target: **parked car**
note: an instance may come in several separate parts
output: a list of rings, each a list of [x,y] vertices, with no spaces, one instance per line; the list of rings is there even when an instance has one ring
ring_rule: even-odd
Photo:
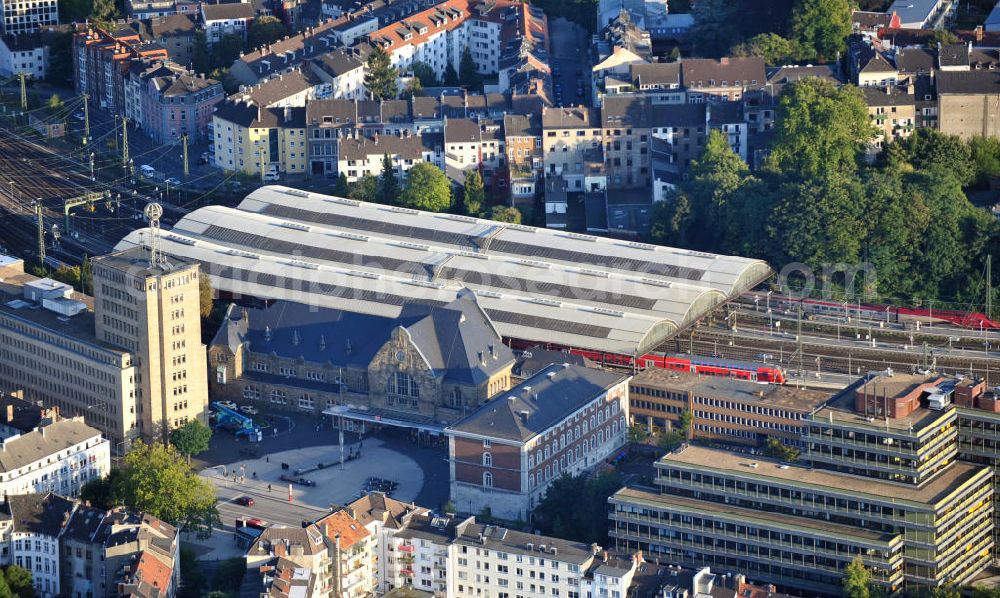
[[[269,172],[264,174],[263,180],[266,182],[275,182],[280,180],[280,174],[273,172]]]
[[[248,496],[242,496],[234,499],[234,503],[247,507],[252,507],[255,505],[255,501],[252,497]]]
[[[81,122],[85,120],[85,116],[83,112],[77,112],[73,114],[73,116],[76,120],[81,121]]]
[[[236,519],[235,523],[236,523],[235,527],[250,527],[263,530],[267,528],[268,524],[267,522],[258,518],[239,518],[241,519]]]
[[[172,177],[165,179],[165,183],[168,185],[177,186],[181,185],[181,181],[173,177]]]
[[[253,406],[249,405],[243,405],[239,407],[239,411],[244,414],[249,415],[257,415],[259,412],[257,408]]]
[[[286,475],[281,475],[279,479],[282,481],[289,482],[305,486],[311,487],[316,486],[316,482],[303,477],[297,477],[285,474]],[[283,468],[285,464],[282,464]]]
[[[238,408],[234,401],[224,400],[222,401],[218,401],[219,405],[228,409],[234,410]]]

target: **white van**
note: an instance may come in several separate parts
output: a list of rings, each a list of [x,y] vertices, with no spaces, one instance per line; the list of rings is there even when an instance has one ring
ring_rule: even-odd
[[[264,182],[276,182],[280,180],[280,175],[276,172],[266,172],[263,178]]]
[[[151,178],[156,175],[156,170],[152,166],[148,165],[140,165],[140,172],[142,176],[147,178]]]

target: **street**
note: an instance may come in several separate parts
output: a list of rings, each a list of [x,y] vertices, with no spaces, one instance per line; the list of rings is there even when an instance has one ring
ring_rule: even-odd
[[[563,19],[557,19],[550,27],[552,58],[550,62],[553,69],[553,83],[555,90],[554,100],[560,106],[591,105],[591,87],[590,80],[592,63],[589,38],[586,31],[576,24]]]

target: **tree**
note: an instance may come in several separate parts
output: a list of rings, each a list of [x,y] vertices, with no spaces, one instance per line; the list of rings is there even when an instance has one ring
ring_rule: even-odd
[[[721,248],[723,240],[731,234],[737,234],[744,222],[728,222],[731,213],[729,209],[732,199],[739,194],[748,178],[749,168],[730,146],[726,134],[713,129],[708,135],[703,156],[692,164],[689,172],[690,180],[685,186],[694,211],[694,221],[689,241],[697,247],[708,249]]]
[[[900,143],[904,158],[915,170],[925,170],[938,166],[952,174],[963,188],[969,185],[975,180],[976,170],[970,145],[957,136],[945,134],[933,129],[921,128]]]
[[[590,478],[585,474],[575,476],[563,475],[552,482],[534,511],[535,521],[542,533],[575,541],[607,545],[607,498],[622,486],[621,478],[615,473],[603,473]]]
[[[199,30],[195,34],[192,49],[192,65],[195,71],[199,73],[209,73],[214,67],[219,66],[214,63],[214,56],[207,42],[207,38],[204,31]]]
[[[63,102],[58,94],[53,94],[49,99],[47,103],[48,109],[53,112],[56,112],[62,110],[64,106]]]
[[[977,136],[968,141],[970,149],[972,162],[974,166],[974,184],[978,187],[986,187],[992,178],[1000,177],[1000,138]]]
[[[377,178],[370,174],[366,174],[352,185],[348,196],[352,199],[368,202],[377,202],[379,195],[379,183]]]
[[[478,72],[470,47],[467,44],[463,51],[460,62],[458,74],[460,85],[476,90],[481,88],[483,83],[481,75]]]
[[[7,586],[15,597],[20,598],[35,598],[37,594],[33,585],[31,572],[26,569],[16,565],[10,565],[3,569],[3,576]]]
[[[90,260],[88,255],[84,254],[83,260],[80,269],[80,283],[81,287],[80,291],[85,294],[89,295],[93,295],[93,274]]]
[[[333,189],[333,195],[339,197],[345,198],[349,196],[350,192],[350,186],[346,174],[342,172],[338,176]]]
[[[421,61],[416,61],[411,64],[410,69],[413,74],[419,81],[422,87],[436,87],[440,85],[440,83],[434,70],[429,64]]]
[[[91,20],[100,25],[106,26],[111,22],[115,20],[121,16],[116,4],[115,0],[92,0],[89,15]]]
[[[689,437],[692,429],[693,421],[693,415],[689,410],[685,409],[678,415],[678,427],[685,437]]]
[[[392,158],[387,152],[383,158],[382,171],[379,179],[378,198],[381,203],[388,204],[394,204],[399,193],[399,183],[395,173],[395,169]]]
[[[818,58],[823,61],[834,61],[845,46],[847,36],[851,34],[852,28],[851,22],[852,6],[851,0],[800,0],[793,10],[791,21],[792,38],[796,41],[800,49],[800,57],[804,59]]]
[[[644,426],[636,424],[635,425],[629,426],[627,434],[629,442],[636,443],[644,443],[649,438],[649,434]]]
[[[49,62],[46,72],[46,81],[60,87],[65,87],[68,81],[72,80],[73,75],[72,38],[73,34],[69,31],[50,33]],[[61,15],[65,15],[66,3],[59,3],[59,10]],[[64,20],[75,21],[82,20],[82,18],[69,18],[64,16]]]
[[[234,557],[222,561],[219,563],[214,576],[212,585],[214,590],[225,592],[238,592],[244,576],[247,570],[245,559],[242,557]]]
[[[180,587],[177,593],[177,598],[201,598],[206,595],[207,583],[204,572],[198,565],[196,553],[191,549],[183,545],[180,549],[180,568],[181,582]]]
[[[247,47],[254,49],[270,44],[281,39],[288,34],[288,29],[277,17],[267,15],[256,18],[253,22],[247,32]]]
[[[79,291],[80,289],[80,268],[76,266],[68,266],[64,265],[59,267],[52,273],[51,278],[60,282],[71,285],[75,289]]]
[[[828,81],[817,78],[807,78],[789,85],[780,93],[774,139],[766,164],[767,169],[778,174],[792,174],[800,180],[812,179],[828,173],[854,174],[865,145],[874,135],[874,129],[869,120],[868,111],[860,90],[852,86],[837,87]]]
[[[211,47],[213,59],[212,60],[213,67],[230,67],[244,49],[244,41],[242,35],[235,33],[225,35]]]
[[[652,207],[650,231],[650,238],[655,244],[668,245],[683,248],[689,247],[688,232],[694,217],[693,211],[687,194],[675,192],[671,194],[662,201],[654,203]]]
[[[414,97],[422,97],[425,93],[420,79],[414,77],[409,80],[401,95],[401,99],[410,99]]]
[[[210,531],[211,527],[219,523],[215,492],[212,485],[191,472],[184,459],[173,446],[160,444],[146,445],[138,441],[125,457],[120,481],[116,486],[116,498],[130,508],[147,513],[175,525],[183,525],[201,532]]]
[[[798,60],[799,48],[795,42],[784,38],[774,33],[762,33],[732,48],[731,53],[736,56],[754,56],[763,58],[767,64],[780,65]]]
[[[459,85],[459,76],[453,65],[450,62],[446,65],[444,78],[443,85],[449,87],[454,87]]]
[[[698,55],[707,56],[718,56],[725,52],[732,46],[736,34],[733,15],[739,13],[738,7],[734,7],[734,3],[729,0],[699,0],[692,8],[690,13],[694,21],[688,39],[694,40],[694,49]]]
[[[800,455],[800,451],[792,447],[786,445],[776,438],[768,438],[763,449],[763,454],[766,456],[788,462],[792,462],[797,461]]]
[[[190,463],[190,457],[208,450],[212,433],[212,429],[196,419],[192,419],[182,426],[175,429],[171,432],[170,439],[171,443],[183,454],[187,456],[188,463]]]
[[[121,482],[122,476],[122,470],[113,467],[105,477],[93,479],[87,482],[82,486],[80,496],[81,500],[86,501],[96,508],[107,510],[119,505],[116,497],[118,493],[118,487]]]
[[[408,173],[407,180],[400,198],[401,204],[410,208],[434,212],[446,211],[451,206],[451,192],[449,180],[442,171],[431,163],[421,162],[412,167]]]
[[[199,309],[200,317],[204,320],[210,316],[213,308],[214,290],[212,286],[210,276],[204,272],[199,272]]]
[[[657,445],[668,452],[676,449],[686,441],[684,434],[676,430],[671,430],[660,435],[657,440]]]
[[[485,198],[484,183],[481,175],[478,170],[474,168],[467,173],[464,185],[463,204],[464,213],[471,216],[479,216],[485,202]]]
[[[395,99],[399,92],[398,87],[398,70],[391,63],[391,57],[383,47],[377,47],[369,57],[364,79],[366,87],[374,100]]]
[[[856,556],[844,569],[844,576],[842,582],[843,593],[846,598],[870,598],[872,577],[870,572],[865,566],[860,556]]]
[[[59,17],[64,22],[81,22],[87,19],[91,16],[91,0],[64,0],[59,3]]]
[[[680,60],[681,56],[681,52],[679,46],[674,46],[671,50],[668,57],[668,62],[676,62]]]
[[[491,208],[489,216],[490,219],[496,221],[514,224],[520,224],[522,221],[522,215],[519,209],[514,207],[498,205]]]

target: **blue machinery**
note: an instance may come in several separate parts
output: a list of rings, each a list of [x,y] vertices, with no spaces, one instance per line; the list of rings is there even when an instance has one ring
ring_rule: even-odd
[[[262,438],[262,433],[259,427],[255,426],[252,419],[224,406],[218,402],[214,402],[210,405],[216,412],[214,428],[218,429],[222,428],[234,431],[236,437],[247,436],[251,442],[259,442]]]

